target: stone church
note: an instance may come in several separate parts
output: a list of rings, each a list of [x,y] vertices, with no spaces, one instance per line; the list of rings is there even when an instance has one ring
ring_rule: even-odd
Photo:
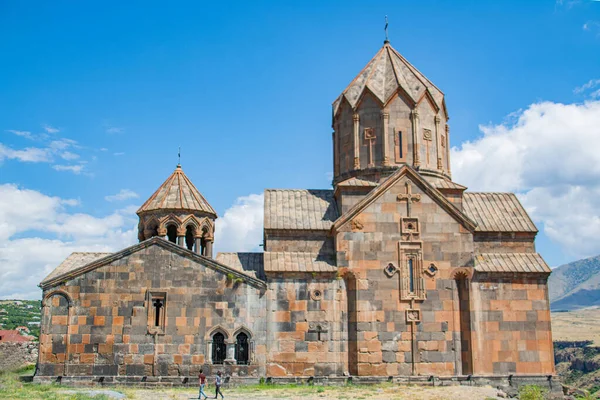
[[[185,382],[202,368],[212,374],[218,370],[239,381],[316,379],[343,380],[395,379],[423,377],[460,380],[475,377],[543,377],[550,380],[555,375],[547,282],[551,270],[534,248],[537,229],[513,193],[473,193],[451,179],[449,114],[443,93],[387,42],[333,103],[333,189],[264,190],[264,252],[212,254],[217,214],[179,166],[139,209],[139,243],[114,253],[73,253],[39,284],[43,291],[43,311],[37,379],[96,379],[106,382]]]

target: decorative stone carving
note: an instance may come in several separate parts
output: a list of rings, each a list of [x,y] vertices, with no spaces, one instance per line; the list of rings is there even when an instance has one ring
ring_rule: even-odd
[[[432,277],[436,275],[438,271],[438,267],[433,263],[430,263],[428,267],[425,269],[425,273]]]
[[[400,300],[426,300],[426,294],[423,277],[422,279],[423,269],[422,242],[400,242],[398,246],[399,260],[400,288]]]
[[[423,129],[423,139],[429,141],[433,140],[432,139],[432,131],[429,129]]]
[[[362,230],[364,226],[363,225],[361,221],[357,219],[353,219],[351,223],[351,229],[354,231],[358,231]]]
[[[419,322],[421,321],[420,310],[416,309],[409,309],[407,310],[406,311],[406,322],[410,323],[413,322]]]
[[[389,263],[384,269],[385,274],[389,277],[392,277],[397,271],[398,273],[398,268],[392,263]]]
[[[310,291],[310,298],[315,301],[319,301],[322,300],[323,296],[323,294],[322,290],[318,289],[317,289]]]

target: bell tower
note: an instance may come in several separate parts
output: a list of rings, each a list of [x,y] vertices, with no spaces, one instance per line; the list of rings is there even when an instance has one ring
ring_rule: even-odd
[[[393,171],[406,164],[418,170],[421,174],[451,180],[449,154],[449,137],[448,116],[443,93],[385,40],[384,45],[351,83],[333,103],[334,186],[352,177],[377,182],[390,175]]]
[[[140,220],[138,227],[138,238],[140,242],[155,236],[159,236],[199,254],[212,258],[212,251],[214,239],[214,223],[217,216],[216,212],[184,173],[179,163],[175,170],[167,179],[141,207],[137,212]]]

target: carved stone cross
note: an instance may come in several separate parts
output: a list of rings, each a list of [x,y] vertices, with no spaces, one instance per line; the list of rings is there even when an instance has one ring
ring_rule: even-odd
[[[405,184],[406,188],[406,193],[404,194],[400,194],[397,196],[397,200],[400,201],[407,201],[407,216],[410,217],[411,215],[411,205],[413,201],[416,202],[420,201],[422,195],[418,194],[412,194],[411,186],[409,181],[408,180]]]
[[[369,154],[368,163],[368,167],[373,167],[374,165],[373,154],[373,145],[376,139],[375,130],[369,127],[364,129],[364,139],[367,143],[368,142],[369,149],[368,156]]]

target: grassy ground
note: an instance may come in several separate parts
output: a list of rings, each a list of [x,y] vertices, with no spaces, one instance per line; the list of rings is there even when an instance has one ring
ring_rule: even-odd
[[[595,307],[567,312],[556,312],[552,313],[552,332],[554,341],[577,341],[592,340],[596,346],[600,346],[600,307]]]
[[[322,400],[337,399],[412,399],[435,400],[467,399],[482,400],[496,399],[498,391],[490,387],[472,387],[462,386],[440,387],[402,386],[390,384],[383,384],[376,386],[355,385],[338,387],[328,386],[266,385],[257,385],[232,388],[227,388],[223,390],[226,399],[250,399],[254,400],[269,399],[286,399],[295,400],[318,399]],[[151,400],[179,400],[196,399],[198,395],[197,389],[185,388],[151,388],[117,387],[72,388],[55,385],[42,385],[30,383],[24,383],[19,380],[19,375],[29,375],[34,371],[30,368],[19,371],[0,373],[0,399],[20,399],[35,400],[39,399],[58,400],[110,400],[121,396],[125,399]],[[214,395],[214,387],[209,387],[207,392],[210,396]]]

